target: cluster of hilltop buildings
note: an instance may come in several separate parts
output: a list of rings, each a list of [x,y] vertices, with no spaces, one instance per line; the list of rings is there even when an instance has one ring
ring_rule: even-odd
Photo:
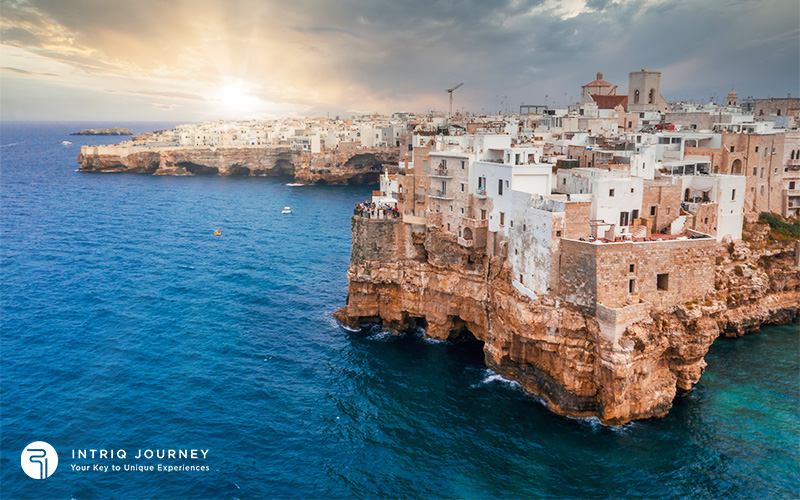
[[[368,115],[351,119],[326,118],[286,119],[267,121],[226,121],[179,125],[173,129],[138,137],[137,144],[155,147],[220,147],[227,148],[281,146],[288,146],[299,152],[317,153],[342,146],[371,148],[376,147],[399,147],[402,135],[407,133],[409,129],[408,121],[404,114],[397,114],[391,117]]]
[[[630,73],[627,94],[622,94],[598,72],[596,80],[583,86],[580,103],[564,110],[532,105],[521,107],[520,115],[426,120],[414,125],[413,133],[402,135],[400,175],[383,175],[375,201],[396,204],[405,224],[432,226],[454,238],[463,247],[509,261],[516,288],[529,296],[556,295],[600,315],[620,314],[624,307],[645,303],[663,306],[700,297],[713,290],[713,248],[718,242],[741,239],[743,220],[766,211],[797,218],[800,207],[800,98],[750,100],[742,104],[732,89],[724,104],[668,104],[660,93],[660,72],[644,70]]]

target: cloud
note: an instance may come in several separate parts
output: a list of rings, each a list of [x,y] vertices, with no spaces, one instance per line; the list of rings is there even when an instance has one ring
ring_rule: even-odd
[[[40,73],[21,69],[12,67],[3,66],[1,69],[4,71],[8,71],[27,76],[34,77],[58,77],[58,75],[51,73]]]
[[[575,100],[582,86],[601,71],[624,91],[628,72],[644,67],[663,70],[662,93],[667,97],[704,97],[736,86],[741,95],[781,95],[798,87],[800,32],[795,24],[800,12],[797,2],[652,0],[501,0],[496,2],[435,0],[312,1],[210,0],[142,0],[135,2],[99,2],[92,0],[1,0],[0,25],[3,52],[13,49],[70,68],[65,72],[29,67],[18,61],[3,64],[25,72],[60,74],[52,83],[120,99],[120,106],[149,105],[154,96],[166,105],[184,104],[178,111],[191,118],[222,112],[217,98],[232,82],[244,82],[248,99],[276,112],[351,109],[377,111],[446,109],[446,89],[462,80],[466,84],[453,95],[456,108],[496,110],[503,98],[513,107],[522,102],[544,102],[544,95],[557,96],[557,102]],[[34,77],[11,69],[9,75]]]

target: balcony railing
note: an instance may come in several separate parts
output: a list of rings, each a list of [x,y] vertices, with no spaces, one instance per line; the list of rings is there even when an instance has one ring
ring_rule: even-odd
[[[480,219],[468,217],[464,217],[463,222],[466,227],[470,227],[474,229],[487,228],[488,226],[488,219]]]
[[[475,241],[472,239],[467,240],[462,237],[458,237],[458,244],[464,247],[465,247],[469,248],[474,247]]]
[[[446,168],[434,168],[429,175],[431,177],[448,178],[452,178],[452,177]]]
[[[446,191],[439,189],[434,189],[430,195],[431,198],[433,198],[450,200],[454,199],[452,195],[448,195]]]
[[[482,199],[487,198],[486,189],[484,188],[478,188],[475,193],[475,197],[478,198]]]

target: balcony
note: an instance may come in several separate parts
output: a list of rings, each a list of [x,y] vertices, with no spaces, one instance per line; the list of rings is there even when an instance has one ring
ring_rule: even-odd
[[[469,248],[473,248],[475,243],[475,240],[469,239],[471,240],[468,240],[462,237],[458,237],[458,244],[464,247]]]
[[[453,200],[454,198],[452,195],[448,195],[447,192],[440,189],[436,189],[431,191],[430,197],[432,198],[446,200]]]
[[[480,199],[487,199],[488,197],[485,188],[478,188],[474,194],[475,198]]]
[[[390,196],[398,201],[404,201],[404,193],[392,192]]]
[[[437,169],[433,169],[429,175],[429,177],[439,178],[446,179],[451,179],[454,177],[453,176],[449,174],[448,169],[444,168],[435,168]]]
[[[468,217],[462,217],[462,223],[465,227],[469,227],[475,230],[483,228],[488,228],[488,219],[480,219]]]

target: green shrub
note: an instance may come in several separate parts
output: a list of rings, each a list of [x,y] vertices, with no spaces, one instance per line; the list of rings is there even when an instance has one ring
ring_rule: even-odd
[[[768,224],[773,231],[794,238],[800,238],[800,221],[796,221],[793,223],[786,222],[780,215],[766,212],[762,212],[759,217],[759,222]]]

